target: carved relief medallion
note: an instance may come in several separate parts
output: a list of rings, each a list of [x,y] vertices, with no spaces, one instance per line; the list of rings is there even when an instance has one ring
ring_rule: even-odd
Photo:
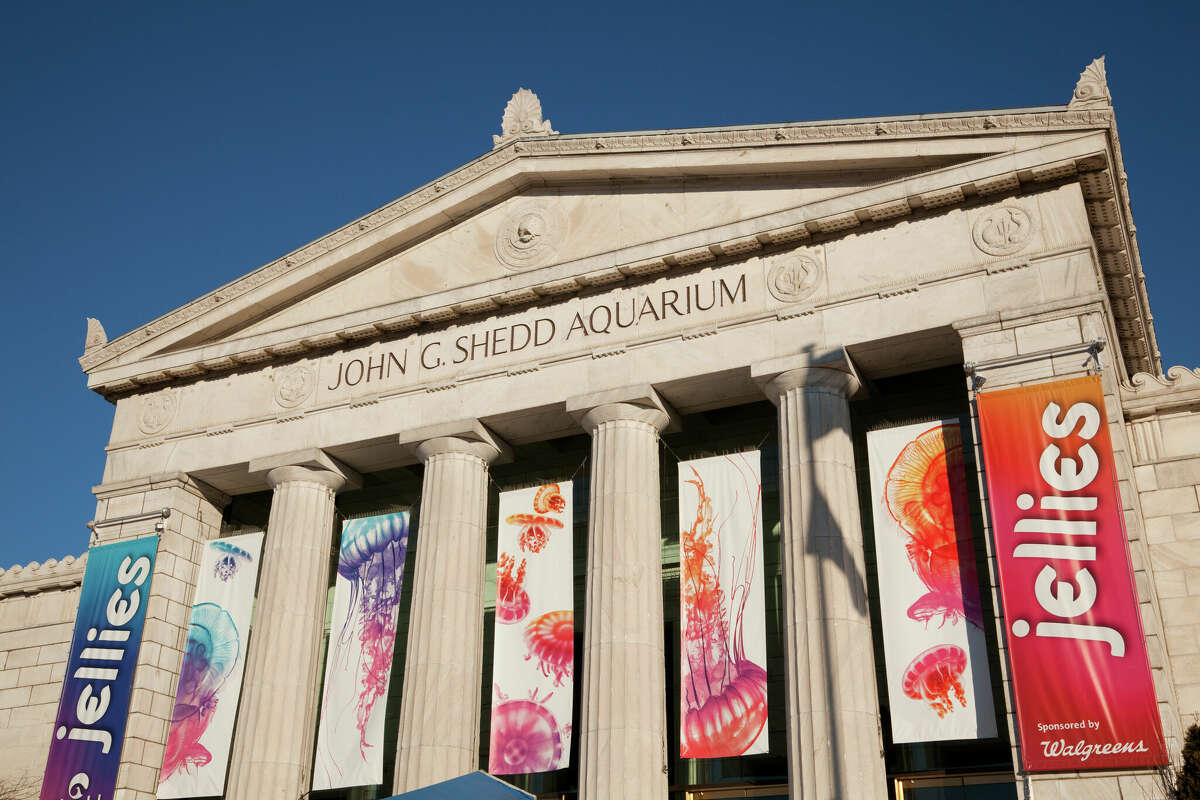
[[[805,299],[814,294],[820,283],[822,270],[820,262],[811,256],[800,253],[790,253],[774,257],[771,262],[767,274],[767,287],[773,297],[783,302],[794,303]]]
[[[1035,229],[1034,218],[1021,207],[1014,205],[1005,205],[985,211],[977,220],[972,229],[974,243],[982,251],[991,255],[1002,256],[1014,253],[1022,249],[1032,238]]]
[[[556,207],[543,203],[523,203],[514,208],[504,219],[497,234],[495,252],[497,259],[508,267],[516,269],[526,269],[551,263],[557,255],[559,246],[566,238],[566,219]]]
[[[175,391],[169,390],[163,390],[144,397],[141,402],[141,407],[138,417],[138,426],[142,433],[149,435],[157,433],[166,428],[173,418],[178,408],[178,397]]]
[[[316,383],[316,372],[308,363],[300,362],[285,367],[277,371],[274,376],[275,386],[274,396],[277,403],[284,408],[292,408],[300,404],[313,393]]]

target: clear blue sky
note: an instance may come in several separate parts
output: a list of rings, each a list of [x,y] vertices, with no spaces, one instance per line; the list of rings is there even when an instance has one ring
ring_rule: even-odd
[[[3,480],[6,519],[0,543],[0,566],[83,552],[113,412],[106,401],[88,391],[76,360],[82,351],[86,316],[97,316],[114,338],[363,214],[489,150],[506,100],[519,85],[536,90],[554,127],[563,133],[758,123],[1067,103],[1082,68],[1105,53],[1161,351],[1166,365],[1200,366],[1193,271],[1196,221],[1191,188],[1200,184],[1196,155],[1188,146],[1200,128],[1195,78],[1200,26],[1194,2],[1138,8],[1132,3],[712,3],[493,3],[370,3],[315,6],[297,3],[11,3],[0,22],[0,245],[3,258],[4,437]]]

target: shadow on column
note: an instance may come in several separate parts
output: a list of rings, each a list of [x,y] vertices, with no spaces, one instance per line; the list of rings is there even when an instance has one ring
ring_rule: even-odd
[[[833,786],[842,786],[844,777],[840,758],[843,734],[836,711],[841,702],[834,681],[834,665],[831,658],[831,638],[825,587],[824,561],[830,561],[845,574],[849,584],[854,609],[863,617],[868,616],[865,577],[855,567],[854,555],[846,543],[842,529],[831,511],[825,495],[813,479],[805,489],[812,493],[809,517],[806,528],[811,534],[807,537],[806,552],[817,557],[821,567],[817,573],[819,584],[818,596],[820,616],[826,695],[829,699],[828,726],[832,759]],[[810,421],[825,426],[818,431],[809,426],[810,441],[814,444],[832,433],[840,432],[842,428],[832,425],[828,417],[819,414],[817,419],[807,415]],[[836,552],[827,552],[819,543],[823,540],[836,544]],[[863,665],[847,665],[851,669],[862,669]]]

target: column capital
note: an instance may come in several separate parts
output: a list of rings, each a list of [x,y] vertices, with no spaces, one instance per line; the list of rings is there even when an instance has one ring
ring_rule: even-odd
[[[512,450],[505,441],[476,419],[468,419],[446,423],[441,423],[412,430],[399,435],[399,444],[423,463],[433,456],[450,453],[458,453],[476,457],[488,464],[512,461]]]
[[[567,400],[566,411],[591,435],[600,424],[618,420],[628,420],[650,424],[658,433],[666,429],[677,430],[681,427],[677,413],[648,383],[576,396]]]
[[[358,472],[316,447],[253,459],[249,463],[248,471],[253,476],[259,476],[273,489],[282,483],[297,481],[321,483],[336,492],[346,489],[355,489],[361,487],[362,479]]]
[[[847,398],[852,398],[862,390],[862,382],[852,361],[844,349],[839,348],[822,354],[801,354],[751,365],[751,377],[773,404],[778,405],[780,395],[795,388],[821,389],[842,394]]]

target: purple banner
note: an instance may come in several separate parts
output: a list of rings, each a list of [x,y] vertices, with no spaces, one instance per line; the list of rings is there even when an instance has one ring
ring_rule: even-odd
[[[110,800],[115,790],[134,674],[141,639],[159,536],[151,536],[90,549],[67,666],[41,793],[41,800]]]

